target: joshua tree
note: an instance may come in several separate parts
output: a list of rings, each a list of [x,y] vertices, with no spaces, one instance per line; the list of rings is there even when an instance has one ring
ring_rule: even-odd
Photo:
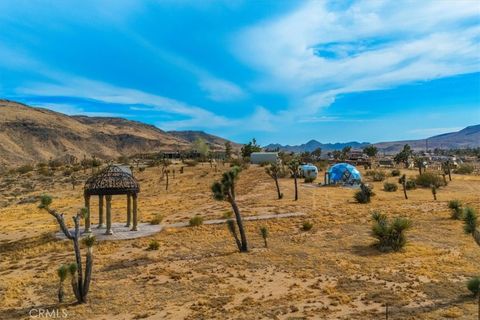
[[[268,229],[265,227],[261,227],[260,230],[261,235],[264,241],[264,245],[266,249],[268,246],[267,242],[268,234]]]
[[[59,277],[60,283],[59,281],[58,299],[60,303],[62,303],[64,298],[64,282],[68,274],[68,266],[64,265],[62,265],[57,271],[57,273]]]
[[[374,145],[369,145],[363,149],[363,153],[370,157],[375,157],[378,152],[378,151],[377,147],[373,146]]]
[[[299,200],[298,199],[298,188],[297,183],[298,171],[299,163],[298,159],[294,157],[290,162],[289,161],[288,167],[294,179],[295,193],[295,201]]]
[[[413,152],[411,148],[408,144],[405,144],[402,151],[395,155],[394,160],[397,164],[402,163],[404,164],[407,169],[409,164],[408,159],[412,156]]]
[[[407,179],[405,174],[403,174],[399,179],[399,184],[401,184],[402,185],[405,198],[405,199],[409,199],[408,198],[406,190],[406,185]]]
[[[442,168],[445,174],[448,174],[449,178],[449,181],[452,181],[451,176],[451,161],[449,160],[442,162]]]
[[[276,163],[272,163],[269,167],[266,168],[266,172],[270,177],[274,179],[276,186],[277,191],[278,199],[282,199],[283,198],[283,194],[280,191],[279,183],[278,182],[278,178],[281,171],[281,170],[280,166]]]
[[[168,168],[171,163],[169,160],[164,160],[162,164],[163,164],[162,169],[162,175],[161,180],[163,180],[164,176],[166,179],[166,183],[165,190],[168,191],[169,181],[169,172]]]
[[[436,193],[437,195],[437,188],[433,183],[431,186],[431,191],[435,201],[436,199],[437,201]]]
[[[226,141],[225,144],[225,158],[226,160],[230,160],[232,155],[232,146],[230,141]]]
[[[419,171],[420,176],[421,175],[423,170],[424,173],[425,171],[424,160],[421,158],[415,158],[415,165],[418,167]]]
[[[74,190],[77,183],[77,180],[74,174],[73,176],[72,174],[71,178],[72,190]]]
[[[79,240],[80,240],[80,220],[84,218],[88,215],[88,211],[86,208],[82,208],[73,218],[75,228],[73,232],[69,231],[66,225],[63,214],[59,213],[55,210],[50,208],[53,199],[49,196],[45,195],[41,197],[39,208],[46,211],[55,218],[61,230],[67,238],[73,242],[74,250],[76,259],[76,263],[70,265],[69,269],[72,276],[72,288],[78,303],[87,303],[87,296],[91,279],[91,275],[93,263],[93,251],[92,247],[96,239],[92,236],[87,237],[84,242],[88,249],[87,251],[85,267],[85,275],[83,272]]]
[[[230,170],[224,173],[221,180],[214,183],[211,188],[213,193],[214,199],[220,201],[225,201],[229,202],[235,215],[237,225],[239,230],[240,236],[240,241],[236,234],[236,229],[234,224],[232,220],[229,220],[229,228],[236,240],[237,245],[241,253],[242,252],[247,252],[248,248],[247,241],[242,218],[240,211],[236,202],[235,191],[235,183],[241,170],[237,165]]]

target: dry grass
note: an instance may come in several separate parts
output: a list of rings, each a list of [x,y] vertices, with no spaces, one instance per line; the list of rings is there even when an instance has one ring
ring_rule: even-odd
[[[285,199],[277,200],[273,182],[260,167],[252,166],[241,174],[237,189],[239,206],[245,216],[270,213],[303,212],[309,216],[303,217],[245,223],[251,248],[248,254],[237,253],[234,241],[224,225],[167,230],[147,238],[113,242],[101,242],[96,246],[94,271],[88,305],[73,305],[74,299],[68,287],[65,305],[59,306],[56,301],[56,267],[73,260],[70,242],[55,240],[50,234],[57,228],[51,217],[37,209],[35,204],[11,204],[0,211],[2,231],[0,238],[0,319],[24,319],[32,307],[66,308],[71,319],[260,319],[372,319],[381,318],[387,302],[391,311],[391,319],[472,319],[476,312],[476,301],[470,297],[465,285],[467,279],[477,274],[480,249],[469,236],[463,234],[461,221],[451,220],[447,202],[455,198],[480,210],[480,176],[455,175],[447,187],[438,189],[438,201],[433,201],[429,188],[409,191],[409,200],[404,200],[403,192],[382,192],[383,182],[373,183],[376,195],[370,204],[360,205],[353,200],[354,190],[342,188],[318,188],[299,185],[300,199],[293,202],[293,180],[283,178],[280,182]],[[145,172],[137,173],[142,189],[139,199],[141,221],[148,222],[158,213],[164,217],[163,223],[186,222],[197,214],[207,219],[220,218],[230,209],[228,204],[211,200],[210,186],[224,168],[215,173],[207,164],[192,168],[186,166],[184,174],[177,174],[166,192],[158,168],[147,168]],[[404,250],[397,253],[381,254],[372,245],[374,239],[370,236],[371,210],[380,210],[392,216],[403,215],[414,221],[413,229],[407,233],[409,242]],[[81,189],[72,190],[68,182],[48,187],[39,184],[32,193],[23,193],[19,198],[48,192],[54,196],[54,206],[71,216],[83,202]],[[114,197],[114,221],[125,221],[126,202],[124,197]],[[259,230],[262,225],[269,229],[269,248],[265,250]],[[302,232],[301,227],[305,220],[311,221],[315,227],[309,232]],[[152,240],[158,241],[160,249],[156,251],[145,250]],[[92,225],[97,223],[96,209],[93,209]],[[416,171],[403,171],[410,176],[416,176]],[[396,182],[397,177],[386,180]]]

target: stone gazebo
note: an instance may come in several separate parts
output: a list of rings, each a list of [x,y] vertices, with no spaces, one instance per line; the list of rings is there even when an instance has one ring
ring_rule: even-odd
[[[127,220],[126,227],[130,227],[132,220],[132,211],[133,213],[133,223],[131,231],[137,231],[138,220],[137,213],[137,197],[140,190],[139,184],[132,174],[128,167],[114,165],[110,165],[87,180],[84,187],[85,206],[88,211],[88,215],[85,221],[85,233],[91,232],[90,225],[91,223],[90,196],[99,196],[99,219],[98,228],[104,228],[104,217],[103,213],[104,197],[106,202],[106,230],[105,234],[112,235],[111,202],[113,195],[127,195]]]

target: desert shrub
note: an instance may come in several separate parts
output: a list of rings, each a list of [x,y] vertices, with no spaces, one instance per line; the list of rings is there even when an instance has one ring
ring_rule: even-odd
[[[400,176],[401,173],[399,169],[394,169],[391,171],[391,175],[394,176]]]
[[[228,219],[232,218],[233,214],[233,212],[231,211],[225,211],[222,216],[224,219]]]
[[[159,214],[157,214],[150,220],[150,224],[153,225],[159,225],[163,220],[163,215]]]
[[[43,167],[38,170],[38,172],[39,174],[45,176],[53,176],[54,173],[53,172],[49,167]]]
[[[461,164],[454,172],[457,174],[472,174],[474,171],[474,167],[472,165],[466,164]]]
[[[139,167],[139,172],[144,172],[145,171],[145,167]]]
[[[76,164],[71,168],[73,172],[77,172],[81,170],[82,169],[81,165],[77,164]]]
[[[264,241],[264,245],[266,249],[268,246],[267,239],[269,234],[268,231],[267,227],[264,226],[260,228],[260,233]]]
[[[312,183],[315,179],[316,178],[310,177],[306,177],[304,180],[305,183]]]
[[[118,163],[125,164],[125,165],[130,164],[130,158],[127,156],[121,155],[123,156],[118,157],[117,160]]]
[[[469,234],[473,234],[475,232],[477,225],[477,213],[475,209],[471,207],[465,207],[463,211],[464,229],[465,233]]]
[[[389,192],[393,192],[397,191],[398,188],[396,184],[395,183],[385,182],[384,185],[384,191]]]
[[[184,163],[189,167],[196,167],[194,166],[198,165],[198,161],[194,160],[185,160]]]
[[[438,175],[434,173],[430,172],[425,172],[419,175],[418,175],[415,181],[418,186],[429,188],[433,185],[437,188],[444,185],[443,179]]]
[[[366,171],[366,176],[370,176],[371,177],[373,181],[379,182],[384,180],[386,176],[385,172],[378,170],[368,170],[370,171]]]
[[[73,172],[74,171],[70,168],[68,168],[64,170],[63,175],[66,176],[70,176]]]
[[[199,226],[203,224],[204,218],[201,216],[197,215],[193,217],[192,217],[189,222],[189,225],[193,227],[195,226]]]
[[[360,190],[356,192],[354,196],[355,200],[359,203],[368,203],[371,201],[371,197],[375,195],[373,191],[373,188],[363,183],[360,186]]]
[[[451,215],[452,219],[457,219],[455,220],[462,219],[463,214],[462,203],[458,200],[450,200],[448,204],[449,209],[451,209]]]
[[[312,229],[313,227],[313,223],[309,221],[306,221],[302,223],[302,228],[300,228],[304,231],[308,231]]]
[[[411,190],[416,189],[416,184],[415,180],[407,180],[406,184],[406,188],[407,190]]]
[[[159,242],[155,240],[151,240],[147,248],[147,250],[153,251],[154,250],[158,250],[160,246]]]
[[[20,174],[23,174],[33,171],[33,166],[29,165],[23,165],[16,169],[16,172]]]
[[[389,220],[386,215],[379,212],[375,212],[371,215],[374,222],[372,229],[372,236],[378,240],[377,247],[382,251],[397,251],[404,247],[407,242],[405,232],[410,229],[412,224],[411,221],[405,218],[397,217],[391,222]]]
[[[473,295],[476,296],[479,294],[480,290],[480,277],[474,277],[467,282],[467,287],[470,292],[472,292]]]
[[[266,161],[264,162],[262,162],[258,165],[261,167],[265,167],[271,164],[269,163],[271,162]]]

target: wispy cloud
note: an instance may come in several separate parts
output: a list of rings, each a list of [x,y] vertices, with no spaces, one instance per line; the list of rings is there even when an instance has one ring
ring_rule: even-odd
[[[52,110],[61,113],[69,115],[83,115],[93,117],[127,117],[127,115],[122,113],[102,112],[96,112],[88,111],[83,108],[74,105],[62,103],[38,103],[34,102],[29,104],[33,105],[31,106]]]
[[[478,41],[480,37],[480,27],[478,19],[480,7],[469,1],[432,1],[410,2],[360,1],[341,11],[332,10],[324,1],[311,1],[284,16],[249,27],[238,34],[233,51],[245,62],[267,76],[258,79],[255,85],[258,89],[286,93],[293,97],[293,105],[315,114],[319,109],[330,105],[339,94],[390,88],[408,83],[479,71]]]

